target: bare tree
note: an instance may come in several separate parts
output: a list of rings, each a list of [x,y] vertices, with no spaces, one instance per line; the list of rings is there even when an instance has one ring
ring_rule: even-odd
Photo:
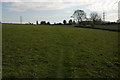
[[[92,12],[90,15],[90,20],[91,20],[93,24],[99,24],[97,23],[101,22],[101,16],[96,12]]]
[[[75,21],[79,23],[79,24],[83,22],[81,21],[88,19],[86,17],[86,13],[82,10],[75,10],[72,16],[70,17],[73,17]]]

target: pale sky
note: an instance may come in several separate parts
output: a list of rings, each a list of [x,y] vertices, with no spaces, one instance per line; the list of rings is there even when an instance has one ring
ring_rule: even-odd
[[[106,21],[116,21],[118,18],[118,1],[120,0],[0,0],[0,22],[2,18],[2,22],[17,23],[21,22],[20,21],[20,17],[21,15],[23,19],[23,23],[25,23],[30,22],[35,23],[36,20],[41,21],[50,21],[52,23],[57,22],[55,23],[62,22],[64,19],[68,21],[71,17],[75,10],[80,9],[85,11],[87,15],[88,18],[91,12],[96,12],[100,14],[102,16],[103,11],[105,11],[106,15]]]

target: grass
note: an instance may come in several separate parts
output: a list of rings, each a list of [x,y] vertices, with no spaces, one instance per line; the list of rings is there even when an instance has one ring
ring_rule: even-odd
[[[109,29],[116,30],[120,30],[119,26],[117,25],[104,25],[100,26],[102,25],[96,25],[98,26],[94,26],[98,28]]]
[[[119,32],[118,31],[120,32],[120,28],[118,24],[113,24],[115,25],[94,25],[94,27],[90,25],[84,25],[80,26],[82,27],[86,28],[84,27],[88,28],[92,28],[99,29],[97,28],[104,30],[106,30],[111,31],[109,30],[113,31],[111,30]],[[78,26],[77,26],[75,27],[80,27]]]
[[[3,24],[2,42],[3,50],[2,54],[3,62],[3,78],[118,78],[119,76],[119,71],[118,73],[120,63],[118,58],[119,54],[118,49],[118,32],[105,31],[101,30],[90,29],[80,28],[69,27],[69,25],[63,26],[32,25],[27,25],[7,24]]]

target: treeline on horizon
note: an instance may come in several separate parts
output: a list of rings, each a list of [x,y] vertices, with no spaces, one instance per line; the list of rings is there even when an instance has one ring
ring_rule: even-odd
[[[85,10],[81,10],[77,9],[79,10],[75,10],[72,16],[70,17],[74,19],[73,20],[71,19],[67,21],[68,20],[63,20],[63,22],[61,23],[55,23],[51,25],[75,25],[82,26],[80,25],[84,26],[89,25],[93,27],[95,26],[93,25],[109,25],[120,24],[120,22],[106,22],[105,19],[104,15],[102,20],[102,17],[100,16],[101,15],[96,12],[92,12],[91,11],[90,16],[88,19],[85,12],[83,11]],[[36,24],[39,25],[39,24],[44,25],[50,25],[52,24],[48,21],[49,22],[44,21],[38,22],[40,21],[36,21]]]
[[[54,23],[52,24],[48,21],[49,22],[45,21],[40,21],[42,22],[36,21],[36,25],[75,25],[77,23],[71,19],[67,22],[67,20],[63,20],[63,23],[58,22],[60,23]]]
[[[48,21],[49,22],[45,21],[40,21],[42,22],[36,21],[36,25],[78,25],[76,22],[71,19],[67,22],[67,20],[63,20],[63,23],[58,22],[60,23],[54,23],[52,24]],[[100,23],[95,24],[98,25],[115,25],[120,24],[120,23],[114,22],[102,22]],[[88,25],[92,22],[88,21],[83,21],[83,23],[82,21],[83,25],[87,25],[88,23]],[[27,23],[30,24],[34,24],[32,23]]]

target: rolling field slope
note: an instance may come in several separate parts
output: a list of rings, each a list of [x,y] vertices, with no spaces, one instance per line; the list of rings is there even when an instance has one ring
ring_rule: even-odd
[[[120,76],[118,71],[120,63],[118,59],[119,54],[118,49],[118,32],[107,31],[101,30],[90,29],[80,28],[69,27],[69,25],[66,26],[68,27],[62,26],[58,26],[38,25],[27,25],[7,24],[3,24],[2,42],[2,46],[3,54],[2,52],[3,66],[3,77],[6,78],[107,78],[117,78]]]

